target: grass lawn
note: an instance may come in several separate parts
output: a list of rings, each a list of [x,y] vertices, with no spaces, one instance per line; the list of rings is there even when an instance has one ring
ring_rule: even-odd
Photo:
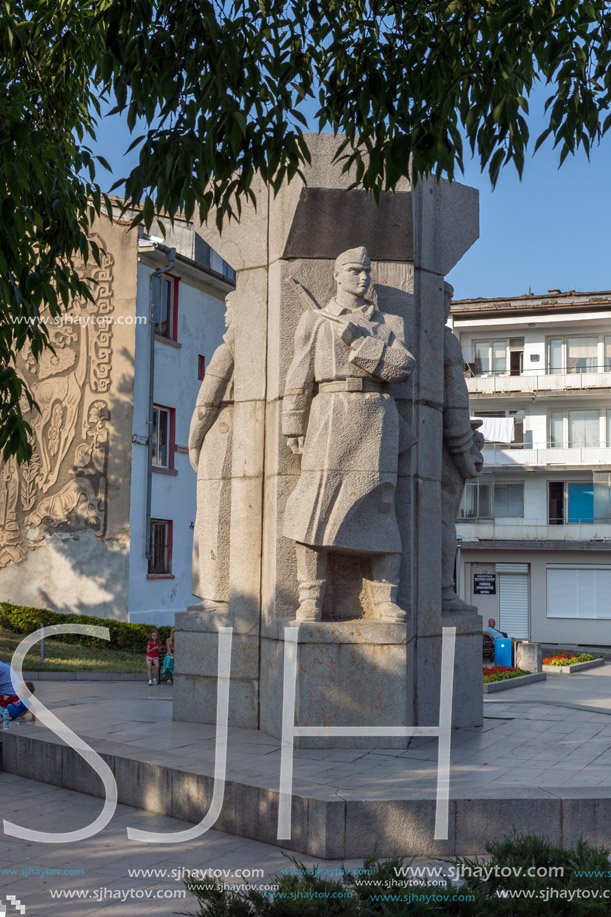
[[[45,664],[40,662],[40,644],[36,644],[27,655],[23,667],[24,671],[59,671],[70,672],[79,671],[146,674],[145,646],[141,653],[133,653],[105,648],[95,648],[63,643],[45,638]],[[16,634],[0,628],[0,660],[10,663],[13,652],[25,635]]]

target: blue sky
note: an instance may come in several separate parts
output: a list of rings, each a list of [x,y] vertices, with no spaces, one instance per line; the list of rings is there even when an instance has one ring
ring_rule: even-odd
[[[611,289],[611,133],[592,151],[589,163],[583,151],[567,159],[559,171],[558,166],[559,154],[548,140],[534,156],[527,155],[523,179],[519,179],[512,165],[501,170],[496,189],[492,192],[488,176],[481,174],[476,163],[468,161],[464,177],[457,180],[478,188],[480,193],[480,238],[448,276],[455,288],[455,298],[498,297],[545,292],[550,289],[585,291]],[[95,150],[108,158],[113,169],[113,180],[124,176],[137,160],[134,152],[124,159],[122,153],[130,144],[130,135],[123,119],[116,116],[102,120]],[[532,116],[529,120],[533,148],[535,139],[543,128],[542,105],[549,92],[540,87],[531,102]]]

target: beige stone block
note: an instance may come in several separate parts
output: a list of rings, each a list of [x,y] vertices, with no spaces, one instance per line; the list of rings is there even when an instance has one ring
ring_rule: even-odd
[[[440,633],[439,612],[441,605],[441,551],[442,547],[441,528],[439,521],[441,509],[440,494],[440,485],[437,481],[416,480],[414,490],[415,504],[414,519],[417,535],[414,546],[414,591],[416,615],[415,626],[418,634]]]
[[[268,310],[267,399],[271,401],[284,395],[286,374],[293,357],[295,332],[304,311],[316,310],[316,302],[322,309],[334,295],[333,259],[327,258],[317,260],[299,259],[289,262],[284,261],[271,264],[269,271],[269,306]],[[299,294],[291,278],[298,280],[315,302],[311,301],[307,295]]]
[[[434,840],[435,799],[411,800],[380,800],[347,801],[346,806],[346,840],[345,857],[363,857],[372,852],[375,844],[378,857],[413,856],[445,857],[453,854],[455,849],[455,836],[454,827],[456,802],[449,800],[449,836],[447,840]]]
[[[175,677],[173,704],[173,719],[181,721],[216,724],[217,697],[217,682],[216,677],[181,675]],[[234,678],[230,686],[228,723],[230,727],[258,729],[258,684],[256,680]]]
[[[267,227],[269,208],[268,202],[269,192],[260,176],[254,176],[252,186],[256,200],[256,204],[246,201],[242,202],[239,219],[224,220],[222,231],[217,228],[215,213],[211,214],[207,222],[203,224],[196,216],[193,221],[193,227],[210,246],[238,272],[259,267],[266,267],[268,260]]]
[[[477,190],[454,181],[440,180],[431,177],[421,179],[414,190],[413,199],[415,235],[414,244],[414,260],[416,267],[446,276],[479,237],[479,196]]]
[[[355,168],[343,173],[343,160],[333,160],[343,138],[329,134],[305,134],[312,162],[304,167],[305,185],[299,177],[281,188],[279,193],[270,200],[270,259],[307,257],[314,258],[335,257],[346,249],[361,245],[367,246],[373,259],[385,257],[391,260],[411,260],[412,219],[409,182],[405,179],[399,183],[395,193],[383,195],[378,207],[372,195],[360,190],[347,191],[355,177]]]
[[[419,305],[416,310],[414,350],[417,362],[415,374],[415,396],[418,401],[424,401],[428,404],[443,406],[444,394],[444,282],[442,276],[420,269],[416,274],[416,297]]]
[[[230,598],[229,607],[232,619],[241,621],[240,629],[244,630],[248,621],[251,627],[256,627],[259,620],[261,563],[261,522],[263,481],[260,476],[248,478],[234,478],[232,484],[232,499],[230,545]]]
[[[443,438],[443,417],[441,406],[435,407],[420,403],[416,406],[414,427],[417,443],[414,449],[416,474],[421,480],[440,481],[442,472],[442,450],[441,445]]]
[[[185,675],[216,677],[218,669],[218,658],[219,636],[218,632],[176,632],[176,674]],[[234,633],[232,637],[231,678],[242,679],[256,679],[258,675],[258,640],[256,636]]]
[[[200,823],[210,810],[214,788],[214,781],[213,777],[172,768],[169,772],[171,803],[171,817],[193,823]],[[219,831],[235,832],[235,785],[230,781],[226,780],[224,786],[224,792],[221,812],[213,827]]]
[[[307,640],[298,644],[295,725],[300,726],[386,726],[409,726],[411,712],[407,707],[407,643],[329,642],[311,642]],[[277,708],[282,702],[281,661],[284,657],[283,642],[263,640],[264,654],[262,658],[262,698]],[[372,739],[365,735],[356,737],[295,737],[295,747],[312,748],[353,747],[358,748],[381,747],[406,748],[407,739],[394,737]],[[277,712],[260,724],[261,728],[273,735],[280,735]],[[266,663],[275,667],[266,673]]]
[[[282,523],[286,502],[298,479],[297,475],[275,475],[265,479],[265,508],[263,538],[262,584],[262,625],[265,630],[275,625],[276,620],[293,619],[298,606],[295,543],[282,535]]]
[[[455,668],[458,676],[454,679],[453,726],[480,726],[483,721],[482,643],[482,632],[483,622],[480,615],[474,614],[455,613],[442,616],[441,624],[443,628],[456,627]]]
[[[237,406],[239,402],[265,399],[266,377],[268,270],[263,267],[242,272],[238,275],[235,298],[235,311],[234,315],[235,339],[234,399]]]
[[[233,479],[251,478],[262,474],[263,468],[265,403],[262,399],[235,403],[233,410],[234,428],[232,462],[232,475]]]
[[[324,800],[308,798],[308,845],[307,850],[309,855],[326,859],[340,859],[345,856],[345,802]]]

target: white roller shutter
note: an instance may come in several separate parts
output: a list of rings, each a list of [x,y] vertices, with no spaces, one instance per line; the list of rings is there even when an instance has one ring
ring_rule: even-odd
[[[574,618],[611,618],[611,567],[607,565],[547,565],[547,617]]]
[[[510,565],[497,565],[496,569],[499,577],[499,629],[504,632],[510,637],[518,639],[529,639],[529,573],[513,573],[499,572],[499,567],[505,567]],[[528,570],[528,565],[514,565],[518,566],[525,566]]]

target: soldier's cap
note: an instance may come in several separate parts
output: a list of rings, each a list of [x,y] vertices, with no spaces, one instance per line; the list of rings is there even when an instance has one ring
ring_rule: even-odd
[[[334,268],[335,272],[339,271],[344,265],[351,264],[360,265],[369,271],[371,268],[371,262],[366,248],[363,246],[351,249],[340,254],[336,259]]]

